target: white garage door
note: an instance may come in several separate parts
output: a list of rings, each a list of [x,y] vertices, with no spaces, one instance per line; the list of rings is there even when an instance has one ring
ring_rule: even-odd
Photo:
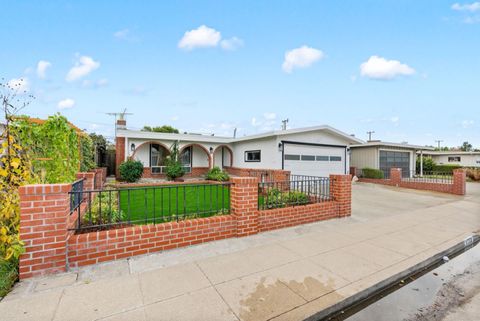
[[[345,153],[345,147],[308,145],[288,144],[284,144],[284,169],[291,171],[292,174],[297,175],[305,175],[327,177],[331,174],[344,174],[346,166]]]

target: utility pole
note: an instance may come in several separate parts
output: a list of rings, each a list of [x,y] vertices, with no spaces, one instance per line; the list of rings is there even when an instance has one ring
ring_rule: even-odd
[[[367,131],[367,133],[369,137],[368,141],[371,141],[372,134],[376,133],[374,132],[376,131]]]
[[[133,115],[133,113],[126,113],[127,109],[126,108],[122,111],[124,112],[115,112],[105,113],[110,116],[114,116],[115,118],[114,122],[115,134],[115,138],[116,140],[117,132],[117,120],[124,120],[126,115]]]
[[[440,145],[442,141],[443,143],[443,140],[435,140],[436,144],[437,142],[438,149],[440,149],[441,145]]]
[[[289,121],[288,117],[287,119],[283,120],[282,121],[282,130],[286,130],[287,128],[287,124]]]

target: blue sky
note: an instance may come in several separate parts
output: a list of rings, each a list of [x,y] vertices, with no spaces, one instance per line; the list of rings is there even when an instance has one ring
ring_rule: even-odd
[[[466,140],[480,148],[480,3],[448,1],[118,1],[2,1],[2,8],[6,8],[1,24],[0,76],[8,81],[22,78],[27,79],[27,87],[37,98],[24,112],[41,118],[59,111],[81,128],[113,136],[113,119],[105,112],[117,112],[125,108],[134,114],[126,119],[130,128],[140,128],[144,125],[170,124],[184,131],[232,135],[235,126],[240,136],[279,128],[281,119],[288,118],[290,128],[326,124],[365,139],[367,130],[375,130],[374,138],[387,141],[432,144],[440,138],[444,145],[457,146]]]

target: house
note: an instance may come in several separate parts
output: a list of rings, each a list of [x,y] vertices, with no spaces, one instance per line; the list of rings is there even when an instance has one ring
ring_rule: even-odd
[[[165,170],[165,160],[173,143],[178,141],[180,152],[180,159],[188,176],[201,176],[214,166],[226,169],[233,173],[235,169],[281,169],[288,170],[297,175],[327,176],[331,174],[344,174],[349,172],[349,145],[363,143],[363,141],[345,133],[326,125],[304,128],[282,130],[242,137],[220,137],[211,135],[162,133],[128,130],[124,119],[117,121],[116,146],[116,160],[117,166],[129,158],[141,161],[144,165],[144,172],[143,177],[163,177]]]
[[[432,158],[436,164],[445,165],[458,165],[464,167],[480,167],[480,151],[473,152],[473,151],[469,152],[463,151],[429,151],[423,153],[423,155]]]
[[[366,168],[367,167],[381,170],[386,174],[390,173],[390,168],[401,168],[404,177],[412,175],[416,168],[416,162],[417,152],[420,152],[433,150],[433,148],[429,147],[408,144],[406,143],[399,143],[383,142],[379,140],[371,140],[364,144],[358,144],[350,146],[351,151],[350,156],[350,165],[358,169]]]

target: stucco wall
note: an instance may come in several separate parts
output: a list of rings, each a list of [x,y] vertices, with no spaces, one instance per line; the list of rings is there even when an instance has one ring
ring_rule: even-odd
[[[468,167],[480,167],[480,155],[472,155],[460,154],[456,155],[452,154],[453,155],[432,155],[432,159],[438,164],[442,164],[457,165]],[[461,161],[459,162],[450,162],[448,161],[448,157],[461,157]]]
[[[248,168],[262,168],[281,169],[281,153],[278,149],[275,136],[269,138],[252,140],[240,142],[233,143],[233,167]],[[245,152],[252,150],[261,150],[261,162],[245,162]]]
[[[379,169],[379,156],[377,147],[363,147],[361,148],[352,148],[350,152],[350,166],[352,166],[361,169],[366,167]]]

